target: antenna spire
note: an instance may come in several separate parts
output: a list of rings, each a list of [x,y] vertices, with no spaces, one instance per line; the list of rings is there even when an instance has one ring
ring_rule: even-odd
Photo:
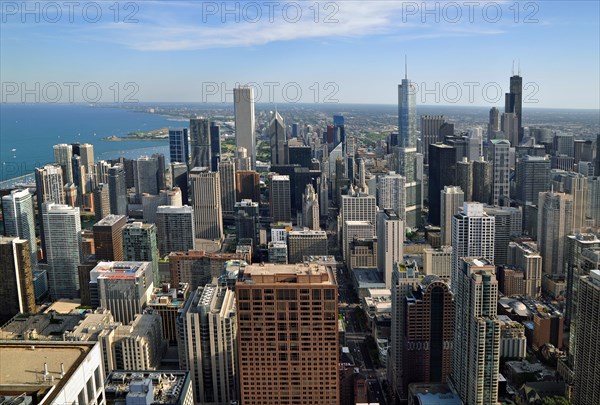
[[[405,53],[405,78],[407,81],[407,56]]]
[[[520,76],[520,59],[518,59],[518,76]]]
[[[512,74],[514,77],[515,67],[515,62],[513,59],[512,66]]]

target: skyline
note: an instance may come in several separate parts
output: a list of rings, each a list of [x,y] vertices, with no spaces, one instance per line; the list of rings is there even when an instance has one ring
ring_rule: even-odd
[[[102,95],[101,102],[127,101],[127,96],[140,102],[234,102],[230,93],[236,84],[258,83],[264,95],[257,103],[279,103],[296,99],[297,89],[302,93],[298,103],[395,104],[396,87],[404,76],[404,56],[408,55],[408,78],[426,91],[417,95],[417,105],[501,106],[514,68],[523,78],[523,107],[600,109],[600,83],[597,73],[600,68],[598,53],[589,52],[600,47],[598,15],[600,5],[595,2],[484,2],[469,11],[466,2],[428,2],[429,12],[418,2],[281,2],[281,9],[275,8],[270,22],[267,12],[267,2],[234,2],[231,15],[217,2],[150,2],[84,3],[87,14],[76,8],[70,15],[65,3],[57,2],[57,11],[29,1],[26,8],[17,2],[3,2],[1,10],[3,45],[0,50],[2,75],[2,102],[20,102],[22,94],[33,88],[43,101],[44,86],[57,82],[65,103],[71,89],[63,83],[75,82],[74,101],[86,102],[79,91],[87,84],[97,83]],[[93,12],[99,4],[103,11],[94,23]],[[250,13],[258,6],[263,9],[261,19]],[[300,11],[301,18],[293,23],[292,10]],[[28,55],[36,55],[37,63],[29,63]],[[501,10],[497,21],[492,17],[493,10]],[[460,5],[462,17],[452,13],[458,10],[454,5]],[[487,85],[490,97],[484,97],[483,89]],[[51,96],[56,87],[48,87]],[[281,12],[285,6],[288,17]]]

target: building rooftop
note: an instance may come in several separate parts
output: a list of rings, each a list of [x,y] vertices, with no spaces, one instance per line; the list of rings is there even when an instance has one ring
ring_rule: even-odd
[[[38,340],[63,340],[63,334],[67,332],[72,331],[85,316],[83,312],[72,314],[59,314],[54,312],[50,313],[38,314],[30,316],[24,315],[17,315],[0,329],[0,339],[7,340],[40,339]]]
[[[105,382],[105,389],[107,405],[116,404],[125,404],[127,398],[138,397],[142,394],[145,394],[139,385],[151,386],[153,392],[151,404],[172,404],[185,403],[180,399],[182,395],[186,396],[186,390],[189,389],[189,381],[190,377],[188,371],[171,370],[167,371],[161,370],[148,370],[146,371],[116,371],[109,374]]]
[[[328,266],[312,263],[286,264],[261,264],[246,265],[242,282],[251,284],[270,283],[287,283],[310,284],[336,284],[334,272],[332,268]]]
[[[112,226],[118,223],[118,222],[126,220],[126,216],[122,215],[119,215],[109,214],[93,225],[96,226]]]
[[[163,307],[182,307],[189,290],[189,283],[179,283],[178,288],[171,288],[169,284],[163,284],[161,287],[155,288],[147,305],[158,308]]]
[[[126,279],[134,279],[139,276],[148,269],[151,264],[150,262],[117,261],[115,262],[99,262],[90,273],[90,282],[97,282],[97,278]]]
[[[14,342],[0,341],[0,358],[5,365],[10,363],[11,367],[0,367],[0,395],[18,395],[24,393],[35,397],[38,404],[50,404],[55,395],[59,392],[80,364],[92,349],[96,343],[51,342],[25,341]]]

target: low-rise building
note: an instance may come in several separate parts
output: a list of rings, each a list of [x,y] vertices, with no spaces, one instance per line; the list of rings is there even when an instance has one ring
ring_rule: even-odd
[[[110,373],[107,377],[105,383],[106,400],[107,405],[127,404],[160,405],[194,405],[193,395],[191,385],[189,371],[159,370],[144,370],[126,371],[121,370]]]

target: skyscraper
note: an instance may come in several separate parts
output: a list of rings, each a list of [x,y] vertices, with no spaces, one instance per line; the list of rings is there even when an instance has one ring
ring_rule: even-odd
[[[237,338],[240,390],[240,402],[247,405],[265,405],[307,403],[326,405],[339,405],[339,344],[337,315],[338,311],[337,286],[333,270],[323,265],[312,264],[304,265],[263,264],[246,266],[243,278],[236,282],[237,320]]]
[[[235,125],[236,147],[243,147],[247,150],[248,156],[252,165],[246,170],[254,170],[256,166],[256,152],[255,129],[254,98],[254,92],[252,87],[239,87],[234,89],[234,105]]]
[[[273,222],[289,222],[291,218],[290,180],[290,177],[286,175],[271,175],[270,180],[269,198],[270,206],[270,214],[273,219]]]
[[[35,313],[36,309],[33,280],[32,265],[30,261],[30,250],[28,240],[17,237],[8,237],[0,236],[0,277],[2,281],[0,284],[0,298],[3,302],[0,306],[0,323],[4,324],[14,316],[20,313]]]
[[[127,224],[127,217],[123,216],[110,214],[93,225],[93,230],[95,253],[97,260],[114,261],[123,261],[123,243],[122,228]]]
[[[544,269],[544,273],[552,277],[557,276],[565,276],[564,261],[566,237],[571,231],[573,218],[573,199],[570,194],[550,192],[539,193],[538,204],[537,235],[540,253],[543,258]]]
[[[600,342],[598,338],[598,315],[600,311],[600,270],[591,270],[590,275],[582,277],[579,284],[580,305],[578,306],[577,315],[578,320],[576,338],[576,360],[574,366],[575,381],[572,404],[577,405],[585,405],[595,403],[600,403],[600,374],[596,372],[590,372],[590,370],[597,370],[600,353]]]
[[[78,266],[82,258],[82,244],[80,214],[80,210],[69,206],[51,203],[44,203],[42,209],[42,219],[45,236],[46,246],[45,256],[48,264],[48,278],[49,292],[52,299],[67,298],[75,298],[79,296],[79,287]]]
[[[454,333],[454,297],[447,283],[437,276],[432,275],[424,278],[418,286],[405,297],[405,321],[403,355],[403,366],[408,372],[404,373],[403,390],[407,392],[408,383],[445,383],[452,370],[452,364]]]
[[[4,230],[6,236],[16,236],[22,239],[26,239],[29,243],[30,257],[30,262],[33,267],[37,261],[37,241],[35,233],[35,219],[33,205],[33,199],[28,189],[12,190],[11,193],[2,197],[2,206]]]
[[[468,202],[473,201],[473,162],[466,159],[468,158],[463,158],[463,160],[456,163],[456,177],[455,184],[463,190],[464,194],[464,200]]]
[[[510,143],[506,140],[493,140],[491,143],[491,161],[493,165],[492,181],[491,202],[492,205],[506,206],[510,206],[510,186],[509,182],[510,170]]]
[[[417,171],[416,148],[417,144],[416,103],[416,89],[412,82],[405,77],[402,81],[398,88],[399,146],[397,150],[398,164],[398,173],[405,177],[406,181],[405,185],[406,189],[406,208],[405,223],[407,227],[415,228],[420,222],[421,202],[421,190],[420,179],[417,178]]]
[[[401,263],[395,263],[393,267],[391,295],[392,301],[392,308],[389,356],[388,360],[387,371],[388,380],[395,395],[401,399],[407,398],[407,394],[404,390],[404,382],[413,370],[406,369],[404,365],[405,328],[406,310],[405,299],[407,296],[419,282],[418,275],[413,267],[406,267]]]
[[[393,172],[389,172],[386,174],[378,176],[377,204],[380,209],[389,209],[394,210],[400,219],[404,221],[406,213],[406,206],[405,195],[406,191],[405,186],[405,178],[399,174]]]
[[[54,162],[56,165],[60,165],[63,175],[63,180],[64,184],[73,183],[73,174],[72,170],[71,159],[73,155],[72,145],[68,144],[58,144],[53,146],[54,154]]]
[[[187,165],[189,161],[188,128],[178,128],[176,129],[169,129],[169,138],[170,160],[172,162],[178,162],[183,163]]]
[[[127,194],[126,179],[124,167],[122,164],[116,164],[108,169],[109,203],[110,201],[110,213],[117,215],[127,215]]]
[[[235,160],[219,160],[218,169],[221,187],[221,203],[224,217],[232,217],[234,214],[234,208],[236,200],[236,179]]]
[[[155,157],[142,156],[134,161],[134,184],[138,197],[145,193],[156,195],[160,192],[159,183],[159,177],[161,174],[159,159]]]
[[[519,121],[517,116],[513,113],[503,113],[501,116],[501,129],[504,134],[503,139],[509,141],[511,146],[515,147],[520,145],[519,136]]]
[[[94,203],[94,208],[95,218],[97,222],[111,213],[110,206],[110,193],[109,189],[108,184],[104,183],[99,183],[93,193]]]
[[[452,219],[463,207],[465,201],[464,194],[460,187],[450,186],[445,186],[443,190],[440,192],[441,196],[441,219],[440,223],[441,231],[441,246],[447,246],[452,244]]]
[[[314,230],[320,230],[320,219],[319,200],[317,195],[312,185],[313,184],[307,184],[303,197],[302,216],[303,225],[308,228]]]
[[[86,172],[91,173],[95,161],[94,154],[94,148],[93,144],[86,143],[80,144],[82,143],[71,143],[72,149],[72,154],[80,157],[82,165],[86,168]]]
[[[492,179],[493,167],[492,163],[481,158],[480,160],[473,162],[473,196],[471,200],[485,204],[489,204],[490,198]]]
[[[221,204],[220,179],[218,172],[211,172],[208,167],[195,167],[190,172],[190,181],[194,211],[195,231],[195,237],[200,239],[219,240],[223,240],[223,220]]]
[[[211,122],[209,127],[210,139],[211,171],[215,172],[218,171],[218,167],[221,157],[221,147],[220,132],[220,128],[215,122]]]
[[[494,255],[495,218],[485,214],[482,203],[464,203],[462,210],[452,218],[452,274],[451,283],[452,289],[456,294],[457,283],[454,281],[460,279],[460,272],[462,269],[460,259],[463,257],[469,257],[473,256],[482,257],[493,264]]]
[[[428,216],[429,222],[433,225],[440,225],[440,192],[447,186],[455,184],[456,162],[455,149],[448,145],[439,143],[429,145],[429,154],[430,158],[429,171],[428,195],[429,207],[429,212]]]
[[[269,126],[269,131],[271,154],[271,164],[277,165],[278,164],[286,164],[287,162],[285,151],[286,139],[286,130],[283,118],[281,116],[277,111],[273,112]]]
[[[522,92],[523,88],[522,81],[522,77],[513,73],[513,76],[510,77],[510,92],[505,94],[505,113],[513,113],[517,116],[519,134],[518,143],[520,144],[523,138],[524,132],[522,124]]]
[[[530,156],[526,155],[517,162],[516,174],[517,180],[516,194],[515,199],[523,205],[534,205],[538,202],[539,193],[547,191],[549,187],[550,161],[547,157]]]
[[[496,134],[500,129],[500,115],[499,110],[495,107],[491,107],[489,114],[489,120],[487,134],[487,140],[490,141],[493,139],[496,139]]]
[[[209,123],[208,119],[202,118],[190,118],[190,137],[191,161],[190,168],[201,167],[211,167],[211,148]]]
[[[242,239],[247,238],[251,238],[255,246],[257,246],[259,242],[259,232],[260,228],[259,225],[260,215],[258,202],[254,202],[250,200],[243,200],[240,202],[235,203],[235,216],[236,234],[238,242]]]
[[[445,117],[442,115],[422,115],[420,119],[421,125],[420,137],[421,141],[421,149],[424,159],[424,164],[429,164],[429,145],[438,142],[442,142],[444,138],[440,138],[440,129],[446,121]]]
[[[170,162],[171,180],[172,187],[179,187],[181,194],[182,204],[185,205],[189,204],[188,181],[188,169],[186,163],[174,162]]]
[[[377,237],[378,243],[377,262],[377,267],[383,271],[386,288],[392,288],[392,274],[394,265],[403,262],[404,225],[404,224],[393,210],[384,210],[377,213]]]
[[[160,278],[158,265],[159,255],[157,237],[157,229],[155,224],[147,224],[140,222],[134,222],[124,226],[122,230],[123,236],[123,261],[141,261],[150,262],[152,267],[153,281],[155,286],[160,286]]]
[[[162,257],[171,252],[178,251],[182,251],[195,250],[195,225],[193,209],[189,206],[178,207],[166,206],[158,206],[156,215],[157,236],[160,256]]]
[[[452,372],[449,381],[451,385],[465,404],[476,405],[496,404],[498,395],[498,379],[500,359],[500,342],[501,324],[497,317],[498,284],[495,274],[495,266],[486,257],[461,257],[456,279],[452,281],[455,292],[455,306],[454,339]]]
[[[374,196],[363,194],[354,194],[350,195],[341,195],[341,208],[340,212],[341,220],[341,224],[338,219],[338,236],[341,229],[342,240],[338,240],[342,247],[345,257],[345,251],[350,241],[345,239],[347,234],[346,225],[348,221],[367,221],[374,225],[376,224],[377,209],[376,204],[376,199]]]
[[[235,402],[238,398],[237,393],[236,341],[237,333],[236,300],[234,291],[214,284],[207,284],[194,291],[186,301],[183,308],[178,316],[179,343],[184,369],[190,370],[195,400],[196,403],[222,404]]]
[[[58,204],[65,204],[65,198],[63,186],[63,173],[61,167],[57,165],[47,165],[41,168],[36,168],[35,172],[36,192],[36,197],[38,208],[38,216],[41,216],[43,203],[48,202],[52,202]],[[45,239],[44,225],[43,221],[40,221],[40,233],[42,250],[45,258],[47,249]]]
[[[494,256],[493,263],[496,265],[506,265],[508,262],[508,252],[509,244],[512,238],[521,236],[522,232],[522,227],[523,221],[521,208],[511,207],[484,207],[485,214],[495,218],[494,247]]]

